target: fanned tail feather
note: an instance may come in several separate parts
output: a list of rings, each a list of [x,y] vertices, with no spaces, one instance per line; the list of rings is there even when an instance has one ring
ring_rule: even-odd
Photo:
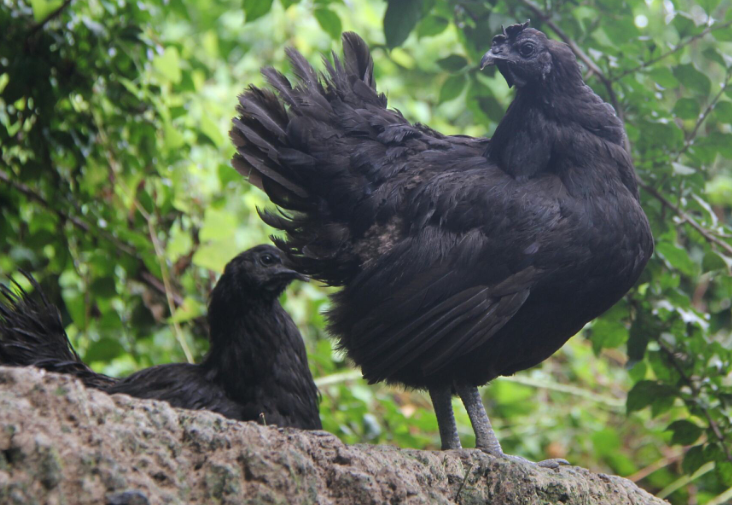
[[[28,272],[20,271],[28,279],[40,300],[36,301],[14,281],[15,291],[4,285],[0,286],[0,364],[8,366],[33,366],[55,372],[73,375],[81,380],[88,386],[102,389],[114,383],[114,379],[95,372],[85,365],[71,345],[65,331],[57,308],[51,304],[35,279]]]
[[[354,170],[351,162],[358,161],[351,148],[360,138],[373,136],[403,118],[398,114],[379,115],[386,107],[386,97],[376,91],[373,75],[373,62],[367,44],[355,33],[343,33],[344,61],[334,55],[332,64],[326,61],[326,75],[318,74],[301,54],[292,48],[286,51],[296,77],[295,86],[276,69],[266,68],[261,71],[276,93],[251,86],[239,98],[238,115],[229,134],[237,150],[233,160],[233,167],[252,184],[263,190],[274,204],[283,209],[294,211],[292,215],[267,212],[259,213],[266,223],[286,233],[286,239],[274,240],[302,272],[332,285],[343,285],[358,272],[358,260],[349,247],[353,231],[348,221],[354,214],[354,207],[372,192],[369,170]]]

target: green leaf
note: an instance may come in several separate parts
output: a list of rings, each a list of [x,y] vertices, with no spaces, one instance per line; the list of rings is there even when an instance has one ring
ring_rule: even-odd
[[[724,205],[731,201],[732,201],[732,177],[723,175],[719,175],[706,184],[706,190],[710,203],[720,205]]]
[[[117,294],[116,289],[115,281],[113,277],[100,277],[93,280],[91,284],[91,290],[93,294],[100,298],[109,298],[113,297]]]
[[[701,7],[705,10],[707,14],[711,15],[719,4],[721,0],[699,0],[699,3]]]
[[[677,30],[679,37],[682,38],[692,33],[696,29],[696,25],[692,19],[686,14],[682,12],[677,12],[672,22],[673,25]]]
[[[493,121],[499,123],[505,114],[505,110],[495,97],[491,96],[479,96],[477,99],[479,107],[484,114]]]
[[[717,253],[713,251],[709,251],[704,255],[702,263],[702,269],[703,273],[719,270],[724,270],[728,269],[727,263],[722,256]]]
[[[721,122],[725,123],[732,124],[732,102],[726,101],[719,101],[716,105],[713,111],[714,116]]]
[[[192,259],[193,263],[198,266],[217,272],[223,272],[225,265],[230,261],[237,251],[236,244],[229,240],[224,240],[220,241],[214,241],[203,245],[198,248]]]
[[[89,363],[99,361],[108,362],[124,353],[125,350],[118,340],[111,338],[105,337],[97,341],[92,343],[88,349],[84,356],[84,362]]]
[[[680,84],[677,78],[673,74],[669,68],[665,67],[661,67],[653,69],[649,72],[649,76],[659,85],[667,89],[672,89],[676,87]]]
[[[171,46],[166,48],[163,54],[154,58],[153,63],[154,68],[166,79],[175,84],[180,83],[182,76],[179,55],[177,48]]]
[[[626,406],[628,413],[642,409],[650,405],[655,399],[658,386],[655,382],[644,380],[635,384],[628,394],[626,401]]]
[[[592,326],[592,334],[591,338],[593,345],[599,350],[605,348],[614,348],[620,346],[628,340],[628,331],[622,321],[616,320],[612,320],[602,317],[594,322]]]
[[[454,54],[437,61],[438,65],[443,69],[449,72],[456,72],[460,70],[466,66],[469,62],[462,56]]]
[[[616,430],[608,428],[604,429],[594,433],[591,437],[593,446],[596,454],[602,457],[608,456],[616,452],[623,445]]]
[[[293,5],[297,4],[299,1],[300,0],[280,0],[280,2],[285,10],[292,6]]]
[[[652,338],[656,338],[660,332],[659,325],[655,317],[650,317],[646,311],[639,311],[637,317],[633,320],[632,325],[629,331],[629,337],[627,343],[627,352],[631,363],[637,362],[643,359],[649,342]]]
[[[668,411],[673,407],[675,400],[673,396],[667,395],[669,396],[659,396],[655,399],[651,405],[651,413],[654,418]]]
[[[728,458],[727,457],[723,448],[716,442],[711,443],[707,443],[704,447],[703,452],[705,461],[713,461],[717,462],[724,461]]]
[[[687,88],[695,91],[704,96],[709,95],[711,88],[711,81],[706,75],[698,70],[692,65],[692,64],[678,65],[674,70],[674,74],[681,84]]]
[[[708,48],[702,52],[703,56],[708,59],[717,63],[723,67],[723,68],[727,68],[727,63],[719,52],[712,48]]]
[[[177,308],[174,315],[169,320],[170,323],[176,322],[179,323],[189,321],[205,314],[205,306],[195,299],[190,297],[185,297],[182,305]]]
[[[210,116],[203,114],[201,118],[200,128],[201,132],[209,138],[215,146],[223,146],[225,142],[225,138],[219,129],[218,125],[212,120]]]
[[[704,454],[703,445],[698,445],[690,448],[686,453],[683,460],[682,467],[684,473],[691,475],[703,465],[707,460]]]
[[[455,75],[448,77],[441,87],[438,101],[441,103],[455,99],[460,95],[465,87],[467,80],[464,75]]]
[[[643,380],[635,384],[628,394],[626,401],[626,406],[628,413],[642,409],[656,402],[660,399],[673,399],[673,390],[669,387],[658,383],[654,381]]]
[[[682,119],[694,119],[698,117],[700,112],[700,108],[697,100],[689,98],[680,98],[676,103],[673,110],[674,114]]]
[[[668,242],[661,242],[656,245],[656,251],[662,255],[671,265],[679,270],[683,273],[690,276],[694,276],[697,270],[696,265],[691,259],[686,250]]]
[[[325,31],[334,39],[339,39],[342,32],[342,24],[338,14],[327,8],[317,8],[313,13],[321,28]]]
[[[244,0],[243,5],[243,9],[246,15],[246,22],[251,22],[267,14],[270,10],[274,0]]]
[[[187,231],[183,231],[180,226],[177,224],[172,227],[168,241],[166,245],[166,255],[170,260],[175,261],[182,256],[189,253],[189,252],[193,246],[193,240],[191,236]]]
[[[673,431],[672,440],[672,444],[689,445],[695,442],[702,434],[702,428],[687,420],[677,420],[670,424],[666,429],[666,431]]]
[[[719,131],[715,131],[710,133],[707,137],[710,141],[716,147],[719,154],[728,159],[732,159],[732,134],[727,133],[723,133]]]
[[[174,151],[180,148],[185,144],[185,140],[183,135],[175,128],[170,124],[166,123],[163,128],[163,148],[168,151]]]
[[[728,27],[718,30],[713,30],[711,33],[716,40],[723,42],[732,42],[732,27]],[[728,10],[728,13],[732,11],[732,10]]]
[[[63,4],[63,0],[31,0],[31,6],[33,10],[33,14],[34,20],[38,23],[42,22],[51,14]]]
[[[720,481],[726,486],[732,486],[732,464],[728,461],[720,461],[715,464],[715,472]]]
[[[673,173],[677,175],[684,176],[692,175],[697,173],[697,170],[691,167],[676,162],[672,162]]]
[[[612,17],[603,18],[602,29],[612,41],[631,41],[640,35],[638,29],[632,21],[632,18],[628,18],[612,16]]]
[[[226,210],[220,210],[213,208],[208,208],[205,213],[204,221],[200,233],[200,240],[203,241],[225,239],[232,236],[237,227],[237,222],[235,216]]]
[[[405,41],[420,19],[422,14],[422,0],[389,0],[383,22],[386,41],[388,47],[393,48],[401,45]]]
[[[431,15],[421,20],[417,28],[417,34],[419,38],[434,36],[443,32],[449,26],[449,21],[442,17]]]

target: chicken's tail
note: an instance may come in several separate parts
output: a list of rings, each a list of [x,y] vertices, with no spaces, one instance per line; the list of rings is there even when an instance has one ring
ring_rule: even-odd
[[[252,184],[266,192],[272,202],[289,213],[260,213],[265,222],[287,233],[287,240],[276,240],[277,246],[287,253],[300,271],[332,285],[344,285],[358,270],[358,257],[349,249],[355,232],[369,225],[372,217],[367,209],[358,208],[378,185],[378,167],[365,166],[363,150],[385,124],[405,121],[398,112],[386,110],[386,97],[376,91],[373,75],[373,62],[367,44],[355,33],[343,33],[344,57],[342,61],[333,54],[333,62],[325,61],[327,74],[318,74],[298,51],[287,50],[297,80],[294,86],[282,73],[270,68],[263,69],[263,74],[276,92],[251,86],[239,98],[238,117],[234,118],[230,135],[236,149],[233,167]],[[386,149],[379,144],[374,149]]]
[[[58,309],[50,303],[37,282],[29,273],[21,271],[31,284],[39,300],[34,299],[14,281],[15,291],[4,285],[0,285],[0,364],[8,366],[33,366],[54,372],[73,375],[83,381],[85,385],[102,389],[114,383],[114,379],[95,372],[83,363],[69,341],[60,317]]]

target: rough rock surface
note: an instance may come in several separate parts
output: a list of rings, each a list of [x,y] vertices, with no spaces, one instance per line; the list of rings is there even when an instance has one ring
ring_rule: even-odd
[[[171,503],[178,504],[344,503],[581,504],[666,504],[622,478],[606,476],[575,467],[551,470],[495,458],[474,450],[440,452],[397,449],[393,447],[361,445],[346,446],[331,434],[269,427],[229,420],[212,413],[175,409],[163,402],[133,399],[123,395],[110,396],[84,387],[76,380],[30,368],[17,369],[0,367],[0,504],[93,504],[134,505]]]

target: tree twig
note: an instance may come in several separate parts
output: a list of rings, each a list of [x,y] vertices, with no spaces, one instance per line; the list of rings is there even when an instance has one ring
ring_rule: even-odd
[[[729,488],[724,492],[716,497],[707,502],[706,505],[723,505],[731,502],[727,501],[732,499],[732,488]]]
[[[166,292],[165,285],[156,277],[148,271],[144,270],[141,274],[141,277],[144,282],[159,292],[159,293],[167,296],[170,295],[175,303],[176,306],[181,306],[185,302],[182,296],[176,292],[172,290]]]
[[[728,255],[732,256],[732,246],[715,236],[708,230],[695,221],[691,216],[682,209],[670,201],[651,186],[638,179],[639,186],[652,196],[658,200],[666,207],[673,211],[681,218],[682,222],[686,222],[700,234],[706,240],[710,243],[714,244],[723,249]]]
[[[728,69],[726,73],[724,82],[723,82],[719,91],[710,101],[704,111],[698,116],[697,121],[693,129],[686,137],[683,147],[677,154],[674,161],[678,161],[683,154],[690,148],[693,143],[700,128],[729,85],[732,80],[732,69]]]
[[[167,267],[166,261],[162,247],[157,237],[152,218],[145,213],[144,215],[147,222],[150,238],[153,243],[160,267],[163,280],[166,298],[171,316],[176,337],[183,351],[188,363],[194,363],[194,358],[182,332],[180,325],[173,317],[175,313],[175,305],[171,294],[172,290]],[[138,206],[138,210],[142,211],[142,206]]]
[[[603,404],[614,409],[621,409],[625,407],[625,400],[599,394],[595,392],[576,387],[550,381],[546,380],[538,380],[530,377],[510,376],[501,376],[494,380],[501,382],[510,382],[534,388],[563,393],[579,397],[591,401]],[[361,370],[347,370],[349,371],[335,373],[330,375],[318,377],[314,379],[316,385],[320,388],[335,384],[357,380],[362,380],[363,376]]]
[[[679,489],[685,486],[709,472],[715,468],[715,462],[707,462],[691,475],[685,475],[664,488],[655,495],[658,497],[664,499]]]
[[[173,318],[175,311],[175,304],[171,293],[173,292],[163,248],[156,235],[153,216],[145,210],[135,197],[133,199],[134,205],[144,218],[148,226],[149,235],[157,257],[163,279],[163,287],[171,317]],[[176,339],[181,347],[188,363],[194,363],[194,359],[191,351],[184,337],[179,323],[173,319],[172,322]]]
[[[637,482],[663,468],[682,459],[685,454],[677,454],[669,457],[665,457],[651,464],[629,476],[625,477],[627,479],[637,483]]]

